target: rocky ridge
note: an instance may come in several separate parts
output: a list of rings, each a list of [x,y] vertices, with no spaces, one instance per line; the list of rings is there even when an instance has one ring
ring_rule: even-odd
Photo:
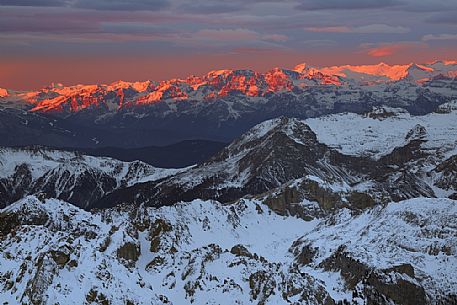
[[[0,281],[1,301],[10,303],[51,304],[57,303],[78,304],[293,304],[451,304],[456,301],[457,283],[453,274],[457,267],[455,229],[455,201],[447,199],[414,199],[371,209],[359,214],[343,209],[333,215],[309,221],[291,216],[279,216],[258,200],[243,200],[231,205],[222,205],[218,202],[197,200],[168,207],[133,209],[129,207],[121,207],[90,213],[56,199],[40,200],[32,195],[0,211],[1,224],[0,231]]]
[[[25,148],[0,148],[0,208],[20,199],[28,194],[39,194],[48,198],[60,198],[83,208],[89,208],[102,197],[119,188],[127,187],[142,181],[150,181],[174,174],[180,170],[156,168],[140,161],[124,162],[109,158],[88,156],[75,152],[63,151],[36,146]]]

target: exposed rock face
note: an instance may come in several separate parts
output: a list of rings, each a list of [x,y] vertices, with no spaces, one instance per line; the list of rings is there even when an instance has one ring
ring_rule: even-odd
[[[293,214],[292,208],[292,204],[300,202],[303,199],[301,195],[297,190],[293,188],[285,187],[283,192],[279,194],[273,194],[274,197],[270,197],[266,198],[265,202],[269,208],[273,210],[277,213],[281,215],[286,215],[289,213]]]
[[[239,257],[253,257],[253,256],[249,251],[247,248],[242,245],[236,245],[231,248],[230,253],[231,253]]]
[[[331,210],[336,208],[337,204],[341,202],[341,197],[336,194],[330,190],[322,187],[316,181],[308,180],[303,183],[301,187],[305,192],[305,197],[309,200],[318,202],[320,206],[323,210]]]
[[[290,215],[297,216],[303,219],[310,220],[316,217],[319,217],[334,210],[343,203],[341,195],[321,185],[317,182],[309,179],[300,179],[288,185],[274,189],[271,191],[259,196],[268,206],[272,210],[281,215]],[[302,204],[302,202],[308,200],[318,203],[316,205]]]
[[[9,177],[4,177],[0,178],[0,193],[1,197],[0,202],[0,207],[4,207],[7,203],[11,203],[16,201],[22,198],[30,189],[32,182],[32,177],[31,172],[28,165],[23,163],[16,166],[14,170],[14,174]]]
[[[131,262],[136,262],[141,254],[139,246],[131,242],[127,242],[119,248],[117,250],[117,257],[120,258],[124,259]]]
[[[15,229],[20,226],[20,222],[17,215],[16,214],[0,213],[0,237],[6,236],[8,234],[14,232]]]
[[[319,265],[328,271],[339,271],[341,275],[344,279],[348,289],[354,289],[357,285],[364,277],[368,276],[371,272],[367,266],[353,258],[343,251],[346,249],[342,245],[332,256],[328,258]]]
[[[376,203],[374,199],[368,194],[367,193],[355,192],[351,192],[347,199],[351,207],[358,209],[365,209],[367,208],[374,207]]]
[[[249,278],[249,286],[251,290],[251,295],[252,299],[256,301],[258,305],[263,305],[269,297],[273,294],[277,284],[268,274],[267,272],[263,271],[258,271],[258,272],[251,274]]]
[[[409,131],[405,139],[406,145],[396,148],[389,154],[385,156],[380,161],[389,165],[394,165],[402,167],[408,162],[414,160],[418,160],[426,156],[425,152],[421,148],[421,144],[425,141],[424,138],[426,134],[426,129],[422,126],[418,125]]]
[[[412,305],[426,305],[428,302],[424,289],[414,283],[414,277],[413,281],[404,279],[396,274],[391,272],[387,275],[394,279],[391,283],[389,278],[386,283],[385,274],[379,274],[371,273],[367,280],[367,285],[366,292],[369,300],[368,303],[375,304],[382,304],[382,302],[388,302],[391,300],[397,304]]]
[[[333,255],[320,264],[325,270],[332,271],[339,271],[344,279],[348,288],[355,291],[355,295],[362,293],[368,304],[390,304],[390,299],[396,304],[408,305],[421,304],[427,304],[427,298],[423,287],[418,286],[414,277],[414,270],[411,265],[396,266],[387,270],[375,270],[348,255],[349,254],[344,252],[344,247],[340,247]],[[408,275],[408,277],[401,276],[400,274]]]
[[[302,245],[301,244],[300,242],[294,242],[296,243],[292,244],[293,253],[296,259],[296,262],[301,266],[310,264],[313,260],[315,256],[317,253],[318,248],[314,248],[310,245],[309,244],[301,247],[298,247]]]
[[[160,245],[161,235],[165,233],[169,232],[172,230],[172,226],[168,223],[165,221],[161,219],[157,219],[152,225],[151,229],[150,230],[149,237],[151,241],[150,250],[152,252],[158,252],[160,249]]]
[[[57,272],[58,266],[50,256],[51,255],[43,255],[38,258],[34,275],[27,283],[27,285],[21,300],[23,302],[29,302],[34,305],[46,304],[48,301],[48,296],[46,292],[49,287],[53,281],[54,277]]]
[[[433,172],[439,173],[438,178],[436,181],[436,185],[445,190],[450,191],[457,191],[457,155],[451,157],[438,165]]]
[[[373,107],[373,109],[371,111],[364,113],[365,116],[371,118],[381,120],[391,117],[395,117],[397,115],[396,112],[392,111],[390,111],[387,109],[383,107]]]
[[[58,266],[62,268],[63,267],[68,263],[70,259],[70,255],[62,251],[58,251],[51,251],[51,255],[53,259]]]

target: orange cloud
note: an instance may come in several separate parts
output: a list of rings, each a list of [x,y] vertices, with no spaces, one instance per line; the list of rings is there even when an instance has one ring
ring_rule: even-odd
[[[372,57],[384,57],[396,54],[407,50],[423,48],[427,47],[424,43],[410,42],[399,42],[397,43],[390,43],[380,44],[373,47],[370,45],[362,45],[362,47],[367,48],[366,53],[367,54]]]
[[[393,54],[402,48],[402,46],[397,45],[393,45],[389,46],[385,46],[371,49],[368,51],[368,55],[375,57],[381,57],[388,56]]]

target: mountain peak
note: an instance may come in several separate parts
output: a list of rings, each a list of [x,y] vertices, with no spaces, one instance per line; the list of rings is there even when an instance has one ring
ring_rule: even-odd
[[[65,86],[61,83],[57,83],[53,82],[46,88],[50,90],[55,89],[63,89]]]
[[[419,124],[416,124],[407,134],[405,138],[406,141],[419,140],[423,140],[425,139],[427,135],[427,131],[425,127]]]
[[[322,73],[333,75],[336,75],[348,78],[356,78],[357,75],[366,75],[378,77],[383,77],[390,81],[395,81],[399,80],[403,78],[407,75],[407,70],[411,65],[389,65],[385,63],[381,62],[382,63],[371,65],[348,65],[328,67],[321,69]]]
[[[2,88],[0,88],[0,98],[7,97],[8,97],[9,94],[7,90]]]
[[[293,68],[293,71],[295,71],[299,73],[303,73],[304,72],[308,69],[309,69],[308,65],[306,63],[302,63],[297,65]]]
[[[220,76],[225,77],[231,73],[233,72],[233,70],[227,69],[222,69],[218,70],[213,70],[207,73],[207,77],[210,78],[216,78]]]
[[[107,87],[112,90],[125,89],[131,88],[138,92],[143,92],[149,89],[152,84],[151,81],[148,80],[146,81],[128,82],[120,80],[116,82],[114,82],[108,86]]]
[[[413,69],[425,71],[432,72],[434,71],[434,69],[430,67],[427,67],[427,66],[415,63],[411,63],[408,68],[408,70]]]
[[[299,119],[282,116],[281,117],[265,121],[253,127],[247,132],[237,141],[236,141],[229,146],[236,147],[242,146],[249,142],[253,143],[254,142],[265,137],[275,137],[278,135],[285,135],[297,143],[304,145],[310,139],[314,141],[316,140],[316,136],[309,126]]]

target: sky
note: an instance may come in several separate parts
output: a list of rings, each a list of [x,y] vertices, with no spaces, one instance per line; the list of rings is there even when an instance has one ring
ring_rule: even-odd
[[[282,1],[264,0],[24,0],[0,0],[0,87],[18,90],[38,89],[57,81],[66,85],[97,83],[109,83],[115,81],[163,80],[204,74],[210,70],[246,68],[263,71],[276,67],[291,68],[304,61],[312,66],[354,64],[427,62],[439,59],[456,60],[457,53],[457,0],[286,0]]]

